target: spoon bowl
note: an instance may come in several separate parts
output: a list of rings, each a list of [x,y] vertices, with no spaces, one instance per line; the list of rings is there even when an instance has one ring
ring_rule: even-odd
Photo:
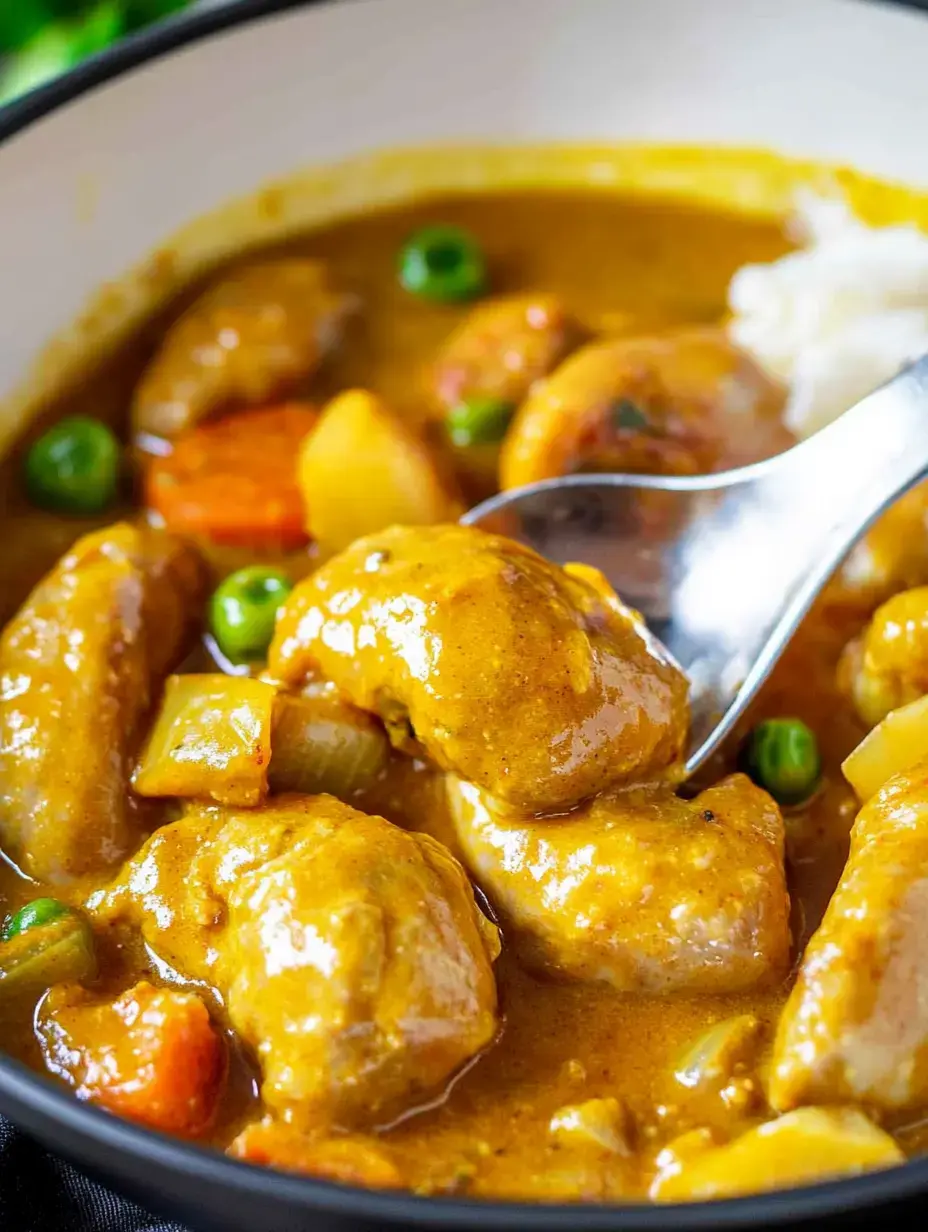
[[[693,774],[725,739],[772,670],[796,628],[847,552],[884,509],[928,472],[928,357],[923,357],[810,439],[768,460],[719,474],[680,477],[580,473],[501,493],[468,512],[462,522],[512,537],[559,564],[574,560],[599,567],[626,602],[636,609],[690,679],[691,717],[686,773]]]

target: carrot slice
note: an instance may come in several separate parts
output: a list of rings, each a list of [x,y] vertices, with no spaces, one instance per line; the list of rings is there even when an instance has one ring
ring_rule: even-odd
[[[218,544],[266,549],[294,550],[308,542],[303,502],[297,480],[297,461],[300,444],[318,419],[314,408],[296,403],[239,413],[189,431],[176,440],[171,454],[151,460],[145,476],[145,503],[161,517],[168,529],[181,534],[207,538]]]
[[[254,1164],[303,1174],[338,1183],[381,1189],[401,1188],[403,1182],[398,1170],[383,1148],[373,1139],[358,1135],[322,1139],[305,1136],[292,1126],[268,1120],[248,1125],[232,1143],[227,1152],[232,1157]]]
[[[170,1133],[194,1138],[205,1132],[213,1119],[226,1070],[223,1040],[212,1025],[206,1005],[195,995],[171,988],[157,988],[143,980],[113,1001],[100,1003],[85,999],[87,994],[64,985],[50,992],[39,1029],[47,1066],[73,1086],[78,1097],[94,1102],[128,1119]]]

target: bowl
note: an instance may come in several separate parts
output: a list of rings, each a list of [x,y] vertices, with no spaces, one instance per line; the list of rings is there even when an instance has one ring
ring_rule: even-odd
[[[820,167],[851,165],[870,175],[928,188],[928,151],[918,118],[928,115],[928,19],[898,7],[845,0],[565,0],[305,0],[243,0],[177,20],[134,38],[0,112],[0,182],[4,186],[0,258],[7,309],[0,337],[0,446],[64,380],[74,379],[89,354],[105,346],[203,267],[239,244],[267,239],[350,208],[430,189],[531,182],[538,165],[533,143],[580,143],[564,154],[564,180],[638,185],[671,193],[694,189],[752,210],[778,208],[803,184],[834,176]],[[74,1099],[11,1060],[0,1058],[0,1110],[41,1142],[125,1193],[196,1228],[280,1232],[406,1228],[549,1230],[728,1229],[768,1226],[862,1227],[921,1209],[928,1190],[928,1158],[882,1173],[791,1191],[715,1203],[674,1206],[528,1206],[368,1192],[257,1169],[124,1123]],[[717,147],[710,170],[686,148],[688,143]],[[606,149],[616,142],[648,142],[650,151]],[[766,158],[758,149],[781,150],[788,158]],[[842,179],[864,192],[867,179]],[[371,153],[413,146],[411,154]]]

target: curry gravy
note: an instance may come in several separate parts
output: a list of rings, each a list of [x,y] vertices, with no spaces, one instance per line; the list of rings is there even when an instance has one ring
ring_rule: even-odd
[[[520,970],[505,949],[497,968],[504,1021],[498,1040],[428,1106],[382,1130],[414,1189],[531,1197],[643,1195],[651,1166],[650,1148],[692,1124],[672,1074],[682,1052],[709,1024],[748,1009],[760,1017],[769,1036],[787,988],[734,997],[645,997],[621,995],[604,986],[543,981]],[[422,389],[434,353],[468,308],[424,303],[401,290],[396,277],[397,252],[410,233],[433,221],[457,224],[473,232],[487,252],[493,291],[540,290],[557,292],[590,332],[617,333],[684,323],[715,323],[724,316],[726,284],[744,262],[773,260],[790,247],[781,229],[772,222],[640,196],[565,190],[457,195],[347,218],[272,250],[321,257],[363,307],[312,390],[314,401],[354,385],[372,388],[411,420],[422,418]],[[750,717],[783,714],[804,718],[818,734],[824,760],[824,785],[809,806],[786,815],[795,943],[805,940],[821,915],[844,861],[855,804],[838,767],[864,733],[835,688],[835,668],[840,649],[863,622],[863,614],[824,603],[806,622]],[[69,521],[29,508],[18,485],[22,440],[3,468],[0,492],[5,533],[0,559],[0,613],[6,621],[33,585],[78,535],[117,516]],[[640,1153],[590,1177],[564,1176],[546,1130],[552,1113],[561,1106],[608,1094],[624,1101],[633,1116]],[[28,441],[62,413],[91,413],[124,429],[129,395],[176,303],[147,326],[29,430]],[[422,829],[435,829],[435,775],[405,766],[387,770],[396,780],[380,785],[383,811]],[[233,1082],[213,1140],[224,1147],[256,1108],[258,1087],[248,1059],[232,1052]],[[42,1068],[33,1035],[31,1004],[0,1009],[0,1036],[4,1050]],[[37,887],[0,862],[0,916],[37,896]],[[146,953],[128,939],[111,960],[118,971],[145,969]],[[732,749],[711,771],[732,767]]]

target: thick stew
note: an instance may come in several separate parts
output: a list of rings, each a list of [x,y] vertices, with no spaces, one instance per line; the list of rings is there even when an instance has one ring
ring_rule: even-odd
[[[0,664],[0,1036],[3,1049],[113,1114],[258,1164],[360,1185],[530,1200],[679,1200],[721,1197],[890,1165],[919,1149],[928,1098],[928,762],[928,502],[918,490],[878,527],[802,628],[742,731],[699,783],[681,784],[688,682],[602,575],[580,563],[559,568],[510,541],[456,524],[465,507],[495,490],[583,469],[688,474],[723,469],[789,448],[784,384],[733,341],[725,321],[727,284],[740,265],[778,260],[791,246],[780,224],[716,210],[606,192],[521,192],[439,198],[346,220],[218,270],[152,321],[30,428],[4,464]]]

